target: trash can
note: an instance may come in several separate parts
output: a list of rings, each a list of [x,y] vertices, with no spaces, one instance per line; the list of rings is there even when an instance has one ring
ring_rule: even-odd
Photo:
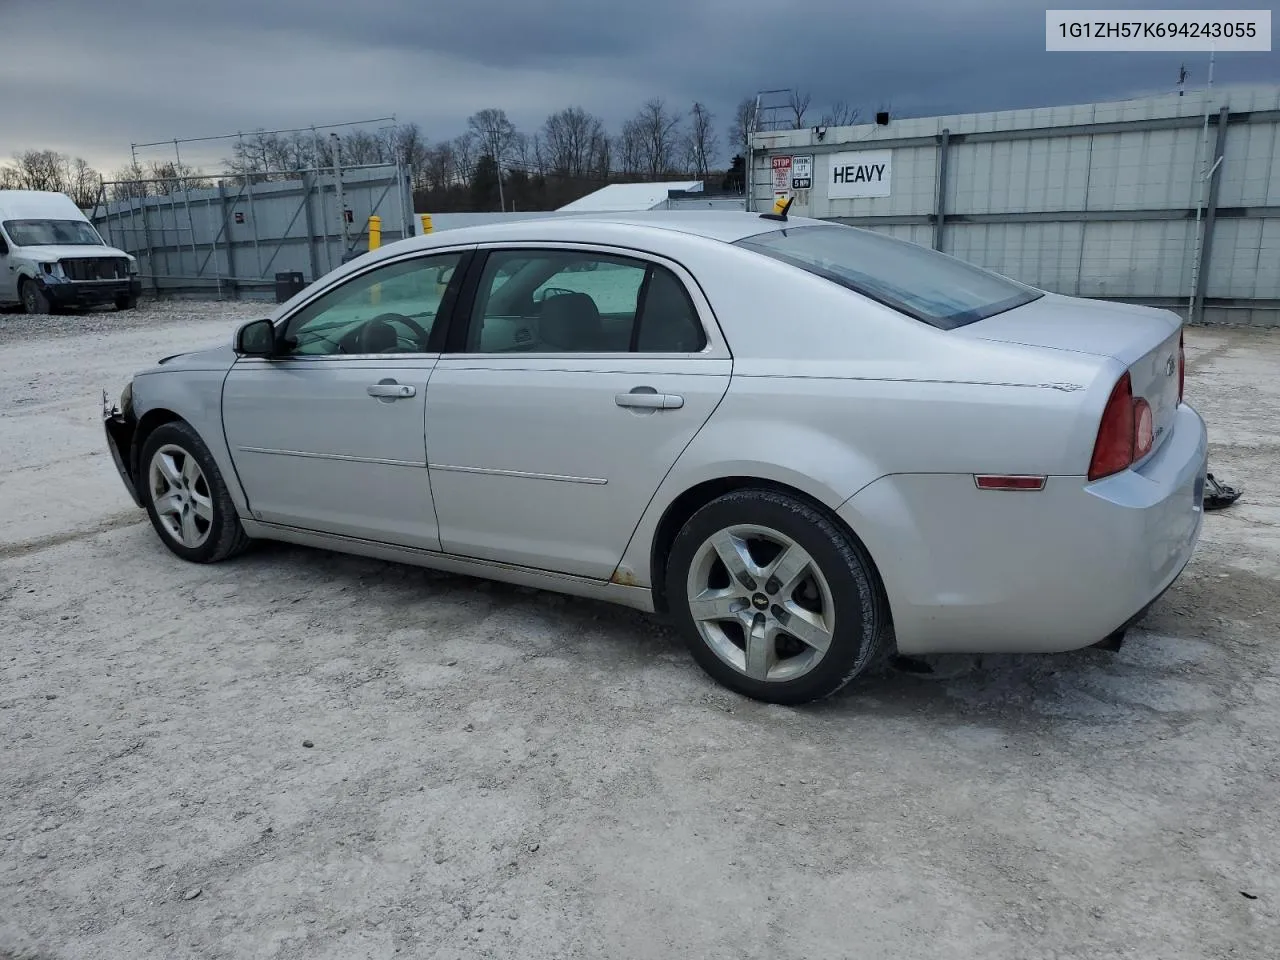
[[[306,285],[302,272],[281,272],[275,274],[275,297],[277,303],[284,303],[303,290]]]

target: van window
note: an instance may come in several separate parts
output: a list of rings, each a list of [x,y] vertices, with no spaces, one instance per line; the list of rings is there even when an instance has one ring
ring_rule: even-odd
[[[4,227],[13,243],[18,246],[66,245],[103,245],[103,242],[89,222],[75,220],[29,219],[4,221]]]

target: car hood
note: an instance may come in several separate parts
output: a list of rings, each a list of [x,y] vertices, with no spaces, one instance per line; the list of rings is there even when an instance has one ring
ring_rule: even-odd
[[[43,261],[54,261],[64,258],[97,257],[122,257],[132,260],[136,259],[131,255],[114,247],[98,245],[42,245],[20,247],[14,251],[33,259]]]
[[[1112,358],[1129,366],[1176,332],[1181,324],[1181,318],[1170,310],[1047,293],[1035,301],[952,331],[952,335],[1061,350]]]

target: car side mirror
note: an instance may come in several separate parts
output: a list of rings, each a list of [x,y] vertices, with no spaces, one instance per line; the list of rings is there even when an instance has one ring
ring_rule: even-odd
[[[249,322],[240,327],[236,334],[235,349],[237,353],[244,356],[270,358],[276,355],[276,341],[274,324],[268,319],[257,319]]]

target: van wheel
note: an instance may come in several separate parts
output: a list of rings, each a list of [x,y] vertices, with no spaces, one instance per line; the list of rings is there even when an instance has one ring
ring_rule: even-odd
[[[114,304],[117,311],[131,310],[136,309],[138,302],[138,298],[134,296],[126,295],[115,298]]]
[[[41,291],[35,282],[29,279],[23,279],[21,286],[21,297],[24,309],[27,314],[48,314],[52,313],[50,302],[46,295]]]

